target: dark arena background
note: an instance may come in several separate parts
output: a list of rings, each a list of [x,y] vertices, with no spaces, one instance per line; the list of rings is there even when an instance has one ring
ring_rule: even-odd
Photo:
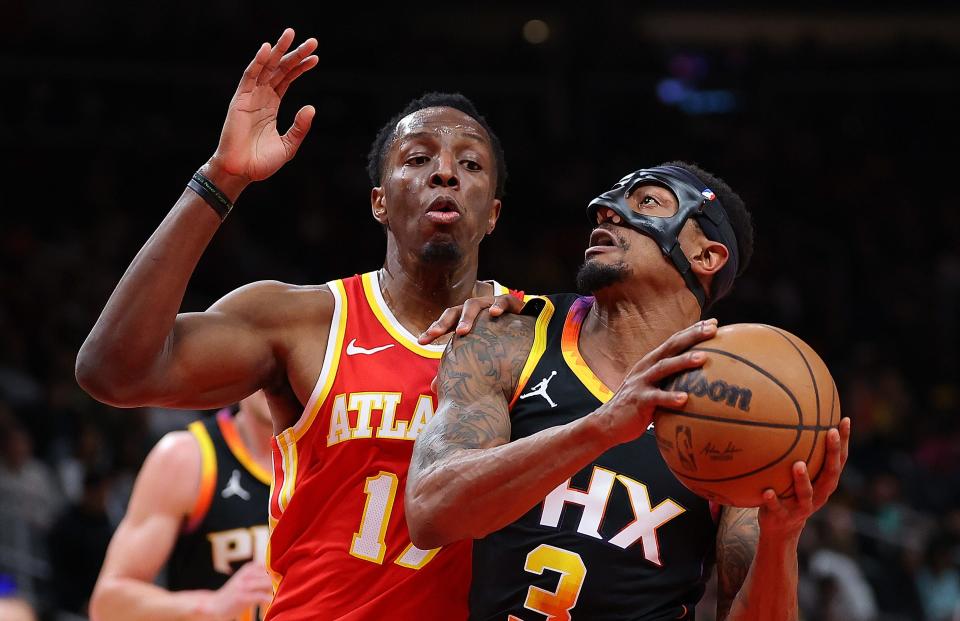
[[[960,91],[960,8],[951,2],[763,4],[694,2],[476,3],[307,5],[245,2],[102,3],[4,1],[0,21],[0,154],[4,179],[0,235],[0,596],[26,598],[42,619],[81,619],[111,531],[121,519],[135,473],[160,435],[208,412],[112,409],[89,398],[74,380],[75,354],[126,266],[215,147],[228,103],[244,68],[262,41],[275,41],[286,25],[319,40],[320,66],[295,83],[280,108],[283,131],[306,102],[318,108],[312,130],[298,155],[275,176],[246,190],[200,263],[186,296],[185,310],[201,310],[240,284],[263,279],[309,284],[378,268],[383,258],[383,233],[370,214],[365,155],[379,127],[410,99],[428,90],[461,91],[475,101],[503,142],[510,176],[499,226],[482,246],[480,275],[535,293],[571,290],[589,233],[584,206],[627,171],[673,159],[694,161],[728,181],[753,211],[757,242],[751,266],[715,313],[722,323],[759,322],[781,326],[806,340],[822,355],[837,380],[843,412],[853,418],[851,456],[836,494],[806,526],[800,548],[802,618],[809,621],[942,621],[960,619],[960,235],[957,144]],[[696,618],[714,620],[711,589]]]

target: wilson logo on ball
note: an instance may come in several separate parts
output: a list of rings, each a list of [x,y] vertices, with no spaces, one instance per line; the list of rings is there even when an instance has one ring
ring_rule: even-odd
[[[724,403],[731,407],[736,407],[745,412],[749,412],[752,394],[749,389],[738,386],[719,380],[710,381],[701,370],[695,370],[676,377],[670,382],[669,389],[686,392],[697,397],[705,397],[717,403]]]

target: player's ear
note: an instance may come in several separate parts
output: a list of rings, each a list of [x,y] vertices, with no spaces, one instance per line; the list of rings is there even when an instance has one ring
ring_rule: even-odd
[[[486,234],[489,235],[494,231],[496,224],[498,220],[502,204],[500,199],[494,199],[491,208],[488,219]]]
[[[692,268],[697,275],[704,276],[712,276],[718,272],[726,263],[729,258],[729,252],[727,248],[724,244],[704,238],[701,238],[698,251],[694,256],[688,257]]]
[[[371,188],[371,208],[374,219],[382,225],[386,225],[387,221],[385,198],[385,194],[381,186]]]
[[[729,251],[724,244],[707,238],[695,220],[690,219],[684,226],[679,235],[680,245],[695,274],[708,286],[710,280],[726,263],[729,258]]]

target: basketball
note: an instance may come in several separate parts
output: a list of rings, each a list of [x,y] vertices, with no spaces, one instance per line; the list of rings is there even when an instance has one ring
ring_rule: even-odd
[[[762,492],[771,487],[780,498],[793,496],[792,463],[806,461],[811,479],[815,480],[824,462],[827,430],[840,424],[840,404],[834,381],[823,360],[802,340],[790,333],[770,325],[744,323],[720,327],[715,337],[692,348],[707,353],[704,367],[678,374],[665,382],[665,389],[688,392],[689,398],[682,408],[659,408],[654,415],[656,440],[662,456],[678,479],[696,494],[724,505],[751,507],[762,505]]]

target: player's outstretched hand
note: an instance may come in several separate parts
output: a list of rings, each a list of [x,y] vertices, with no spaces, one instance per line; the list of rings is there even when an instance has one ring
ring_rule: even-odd
[[[248,182],[261,180],[270,176],[295,155],[311,125],[316,110],[311,106],[305,106],[298,111],[289,130],[283,136],[278,132],[277,125],[279,105],[290,84],[304,73],[317,65],[318,57],[313,54],[319,44],[315,38],[309,38],[290,51],[296,32],[288,27],[274,46],[264,42],[244,72],[238,87],[230,103],[217,150],[210,163],[226,174],[243,178]]]
[[[830,429],[827,433],[827,442],[825,460],[823,467],[816,482],[811,482],[806,464],[800,460],[793,464],[793,476],[795,493],[792,497],[779,499],[773,489],[764,490],[763,504],[760,508],[758,516],[761,536],[786,537],[799,535],[809,517],[823,506],[838,486],[840,476],[848,457],[851,422],[850,418],[846,417],[841,420],[838,429]]]
[[[706,361],[706,355],[700,351],[687,351],[693,346],[717,335],[717,320],[711,318],[696,323],[674,334],[636,363],[626,376],[613,398],[595,412],[600,423],[616,442],[626,442],[638,437],[646,431],[658,406],[679,408],[687,401],[687,392],[664,390],[659,386],[668,377],[686,370],[701,367]]]
[[[269,605],[273,595],[272,583],[263,564],[252,561],[241,566],[220,589],[214,592],[207,610],[203,611],[212,619],[226,621],[242,618],[244,613],[255,607],[264,608]]]
[[[487,296],[469,299],[463,304],[446,309],[437,320],[419,336],[418,341],[422,346],[431,343],[441,336],[455,330],[456,335],[461,336],[469,333],[473,328],[476,319],[482,311],[487,310],[492,317],[500,317],[504,312],[518,313],[522,310],[524,303],[520,298],[512,294],[505,294],[497,296]]]

